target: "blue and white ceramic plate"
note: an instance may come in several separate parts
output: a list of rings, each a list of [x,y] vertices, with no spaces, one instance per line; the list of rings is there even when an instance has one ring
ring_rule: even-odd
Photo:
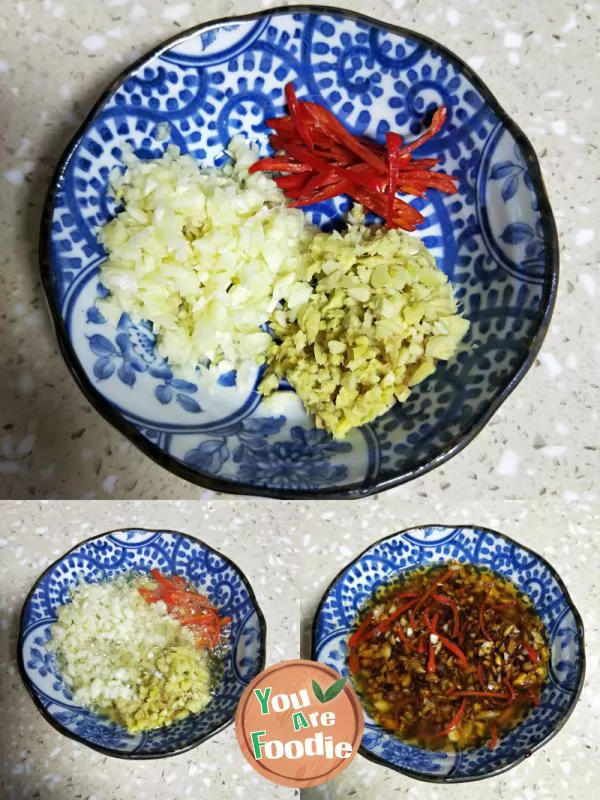
[[[107,89],[63,155],[48,192],[41,234],[41,269],[62,352],[84,394],[102,415],[155,461],[183,478],[216,490],[286,498],[363,496],[405,482],[446,461],[477,434],[530,367],[548,327],[557,289],[558,249],[554,222],[537,161],[529,142],[470,68],[445,48],[419,34],[338,9],[311,6],[288,8],[207,24],[178,35],[131,66]],[[454,284],[472,328],[461,352],[416,389],[409,400],[338,443],[317,429],[290,392],[276,413],[264,406],[252,385],[238,385],[234,372],[223,376],[216,385],[178,380],[156,351],[151,325],[134,325],[125,315],[116,326],[105,320],[94,304],[105,292],[97,277],[105,253],[97,241],[97,230],[115,211],[108,190],[108,175],[120,162],[122,146],[128,142],[142,158],[158,157],[171,142],[206,165],[223,164],[225,147],[232,135],[242,132],[268,150],[265,118],[283,113],[283,84],[294,80],[299,95],[328,106],[352,131],[381,139],[390,127],[409,137],[420,133],[437,104],[446,103],[450,116],[443,133],[421,148],[423,155],[437,155],[444,170],[459,178],[459,194],[413,200],[427,220],[417,232]],[[337,222],[349,203],[339,199],[309,208],[311,219],[326,229]],[[164,121],[170,124],[170,137],[163,142],[157,130]]]
[[[326,591],[315,616],[313,627],[313,658],[348,676],[347,641],[358,612],[379,586],[388,582],[403,570],[452,560],[488,568],[509,579],[530,597],[548,632],[551,656],[548,682],[543,691],[540,702],[520,725],[503,737],[493,751],[486,746],[461,752],[436,752],[409,745],[377,725],[365,710],[365,730],[360,753],[369,759],[421,780],[452,783],[476,780],[498,774],[516,765],[542,746],[560,730],[572,712],[582,688],[585,670],[584,634],[582,620],[558,574],[545,559],[502,534],[485,528],[471,527],[424,526],[406,530],[381,540],[367,549],[338,575]]]
[[[247,684],[265,668],[266,628],[264,618],[247,578],[232,561],[196,538],[177,532],[140,529],[123,529],[98,536],[78,545],[48,568],[34,585],[25,602],[22,613],[18,649],[19,668],[25,685],[41,713],[59,732],[107,755],[133,759],[148,759],[174,755],[192,749],[225,728],[233,721],[238,702]],[[76,703],[62,678],[54,655],[47,647],[58,608],[69,600],[70,591],[81,582],[99,582],[133,572],[146,572],[156,567],[166,574],[180,575],[209,597],[223,615],[232,617],[230,643],[225,659],[223,675],[210,703],[202,712],[168,726],[147,732],[134,734]]]

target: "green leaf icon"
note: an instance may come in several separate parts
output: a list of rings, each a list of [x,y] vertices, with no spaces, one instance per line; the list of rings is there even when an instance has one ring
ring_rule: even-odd
[[[326,703],[334,699],[342,690],[346,682],[346,678],[341,678],[330,685],[324,693],[322,689],[315,679],[312,682],[313,693],[319,702]]]
[[[313,679],[312,682],[312,688],[316,698],[322,703],[326,702],[325,701],[324,694],[320,686],[317,681]]]
[[[328,702],[334,699],[342,690],[346,682],[346,678],[341,678],[328,687],[329,688],[325,691],[324,698],[324,703]]]

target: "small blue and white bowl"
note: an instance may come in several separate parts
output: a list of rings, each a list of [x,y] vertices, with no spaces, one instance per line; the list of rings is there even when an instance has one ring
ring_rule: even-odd
[[[377,725],[365,710],[365,730],[360,752],[366,758],[415,778],[430,782],[453,783],[477,780],[499,774],[516,765],[550,740],[563,726],[573,710],[582,688],[585,670],[584,634],[582,620],[558,574],[545,559],[501,533],[479,527],[422,526],[406,530],[383,539],[368,548],[338,575],[327,590],[318,608],[313,625],[313,658],[348,676],[347,641],[358,612],[377,588],[404,570],[453,560],[488,568],[510,580],[530,597],[547,630],[551,653],[548,681],[543,691],[540,702],[520,725],[503,737],[494,751],[485,746],[460,752],[435,752],[407,744]]]
[[[283,498],[360,497],[406,482],[439,465],[461,450],[483,427],[531,366],[549,325],[557,290],[558,246],[554,221],[536,157],[529,141],[474,72],[448,49],[419,34],[340,9],[303,5],[209,23],[177,35],[127,68],[102,96],[62,156],[47,194],[41,231],[40,258],[42,276],[63,357],[91,405],[154,461],[185,479],[215,490]],[[170,143],[207,165],[222,165],[225,147],[233,134],[244,133],[268,152],[266,119],[283,111],[283,85],[294,80],[299,96],[326,105],[354,132],[382,140],[390,127],[411,138],[424,129],[435,106],[446,103],[449,118],[443,133],[421,147],[420,155],[439,157],[441,169],[458,177],[459,192],[451,196],[436,194],[412,202],[427,219],[417,233],[454,284],[471,327],[461,352],[416,388],[408,401],[338,442],[319,430],[297,402],[282,403],[277,411],[260,400],[253,381],[239,386],[235,373],[227,373],[214,385],[177,378],[157,352],[151,324],[133,324],[126,315],[114,325],[97,310],[96,299],[106,293],[97,276],[106,254],[97,240],[97,229],[115,213],[108,187],[110,170],[121,165],[122,147],[128,143],[141,158],[159,157]],[[309,217],[323,228],[332,228],[349,206],[340,198],[308,208]],[[164,140],[164,122],[171,132]]]
[[[23,681],[40,712],[59,732],[106,755],[132,759],[152,759],[178,754],[198,746],[233,722],[238,702],[247,684],[265,667],[266,624],[247,578],[231,560],[197,539],[179,532],[138,529],[123,529],[100,535],[78,545],[48,568],[33,586],[23,606],[18,644],[18,662]],[[119,575],[135,572],[146,572],[156,567],[164,573],[180,575],[211,598],[221,613],[232,618],[230,642],[225,658],[224,671],[210,704],[201,712],[171,725],[151,731],[134,734],[76,703],[62,678],[54,655],[47,647],[59,607],[69,601],[70,590],[83,582],[91,583],[110,580]]]

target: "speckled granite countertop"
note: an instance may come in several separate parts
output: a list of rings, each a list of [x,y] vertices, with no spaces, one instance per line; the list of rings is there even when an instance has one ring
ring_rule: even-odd
[[[106,757],[59,734],[37,712],[20,679],[14,657],[21,606],[34,581],[50,563],[81,540],[120,527],[168,528],[196,535],[231,558],[249,579],[267,622],[267,664],[299,656],[299,605],[288,589],[296,583],[299,569],[294,527],[290,524],[281,530],[276,551],[269,547],[269,539],[260,535],[264,527],[274,529],[272,514],[256,514],[254,508],[240,503],[237,509],[214,503],[185,503],[85,502],[72,503],[6,502],[1,505],[2,527],[0,538],[0,696],[4,702],[0,730],[0,796],[5,800],[180,800],[202,797],[213,800],[282,800],[296,796],[295,791],[267,783],[248,765],[236,743],[233,725],[189,753],[170,758],[143,762],[123,761]]]
[[[202,493],[146,459],[90,407],[71,378],[57,350],[41,290],[37,262],[37,240],[42,199],[58,155],[100,92],[128,63],[165,38],[202,20],[269,7],[271,0],[215,0],[213,4],[150,0],[108,0],[104,3],[84,3],[77,0],[5,0],[0,24],[3,50],[0,54],[0,183],[1,340],[9,361],[4,373],[0,418],[4,427],[0,439],[0,498],[58,497],[69,498],[195,498]],[[390,495],[389,501],[459,483],[465,500],[491,490],[507,497],[518,492],[532,500],[541,494],[564,497],[566,503],[591,502],[593,464],[598,443],[594,372],[598,373],[600,329],[597,307],[600,285],[597,268],[600,240],[593,227],[597,224],[600,160],[594,141],[600,125],[600,103],[595,96],[593,70],[598,50],[599,4],[558,2],[508,3],[497,0],[459,0],[447,5],[434,0],[374,0],[369,7],[354,0],[340,4],[419,30],[441,41],[469,62],[528,135],[540,157],[561,238],[562,276],[554,321],[538,362],[485,431],[446,467]]]

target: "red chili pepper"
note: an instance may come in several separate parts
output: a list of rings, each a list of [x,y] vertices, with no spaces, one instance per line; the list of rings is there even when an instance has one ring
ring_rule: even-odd
[[[460,722],[465,712],[467,705],[467,699],[464,699],[461,703],[458,710],[455,715],[445,728],[440,731],[436,736],[444,736],[448,734],[456,728]]]
[[[356,675],[359,670],[359,662],[357,654],[351,651],[348,658],[349,670],[352,675]]]
[[[370,624],[372,620],[372,614],[368,614],[363,620],[350,638],[348,642],[348,647],[351,649],[355,647],[359,643]]]
[[[417,653],[422,655],[425,651],[425,637],[421,636],[418,642],[417,649]]]
[[[173,576],[169,578],[162,575],[158,569],[154,568],[150,572],[156,583],[156,587],[152,590],[140,587],[139,592],[146,601],[152,603],[162,599],[166,604],[169,612],[180,624],[193,631],[198,646],[213,646],[217,644],[222,626],[231,621],[230,617],[220,618],[216,608],[205,596],[198,592],[186,588],[187,582],[180,576]]]
[[[423,197],[430,188],[451,194],[456,191],[455,179],[442,173],[434,173],[429,170],[438,163],[436,158],[413,159],[411,153],[440,130],[447,116],[446,107],[440,107],[433,116],[430,129],[417,139],[405,146],[400,134],[388,132],[386,147],[363,136],[353,136],[331,112],[317,104],[297,99],[294,84],[290,83],[284,88],[290,114],[281,118],[267,120],[267,124],[276,132],[270,136],[271,146],[285,155],[262,159],[251,167],[250,172],[265,170],[305,175],[307,179],[306,184],[284,183],[282,187],[294,206],[302,207],[333,197],[336,187],[338,194],[347,193],[350,197],[386,220],[389,228],[400,227],[411,232],[424,221],[423,215],[396,196],[398,192]]]
[[[157,568],[150,569],[151,574],[155,580],[159,588],[169,590],[173,590],[174,586],[171,580],[163,576]]]
[[[415,209],[400,199],[396,197],[394,208],[394,221],[397,226],[409,231],[414,231],[418,225],[424,221],[424,217]],[[385,218],[387,213],[387,203],[384,195],[355,185],[352,191],[353,199],[362,204],[366,208],[371,210],[383,218]]]
[[[286,151],[287,155],[305,166],[318,171],[324,170],[326,171],[331,168],[331,164],[310,151],[304,146],[300,144],[288,143],[290,144],[286,144]]]
[[[510,696],[510,702],[514,701],[514,700],[517,696],[517,694],[514,689],[513,687],[508,680],[509,679],[504,678],[502,682],[504,684],[508,691]]]
[[[389,131],[386,134],[386,142],[388,161],[388,203],[386,219],[388,223],[388,227],[395,227],[393,217],[395,196],[396,196],[398,185],[398,174],[400,166],[399,155],[402,144],[402,137],[396,133]]]
[[[394,627],[394,631],[395,631],[402,642],[408,650],[413,650],[413,644],[410,640],[401,623],[397,623]]]
[[[315,191],[340,180],[341,176],[339,168],[333,167],[332,168],[318,172],[306,182],[304,189],[304,193],[308,195]]]
[[[295,127],[291,118],[288,114],[287,116],[270,118],[265,121],[266,125],[279,133],[286,135],[293,135],[295,132]]]
[[[327,200],[349,192],[353,185],[351,181],[342,179],[319,190],[311,195],[302,195],[289,204],[292,207],[302,207]]]
[[[201,594],[193,591],[183,590],[175,590],[170,593],[169,598],[169,603],[180,606],[191,605],[196,608],[199,605],[206,607],[213,608],[213,605],[208,598]]]
[[[440,160],[437,158],[433,157],[431,158],[419,159],[407,158],[400,160],[400,171],[404,171],[408,169],[417,169],[419,172],[423,170],[428,170],[437,165]]]
[[[349,150],[354,153],[379,172],[383,174],[387,174],[387,168],[382,158],[372,152],[372,150],[364,145],[348,131],[338,119],[329,111],[323,107],[314,103],[306,102],[305,106],[313,118],[321,128]]]
[[[443,193],[451,194],[456,192],[456,186],[452,177],[441,173],[437,173],[427,172],[423,173],[406,171],[398,174],[398,191],[408,194],[423,195],[428,189],[434,189]]]
[[[480,683],[482,689],[485,690],[486,684],[483,663],[479,662],[477,667],[477,671],[478,679]]]
[[[217,613],[206,609],[204,614],[194,614],[182,617],[176,617],[180,624],[185,626],[198,625],[203,627],[207,624],[212,625],[213,622],[220,622]]]
[[[285,95],[290,115],[294,123],[300,137],[309,149],[313,150],[314,146],[312,140],[309,129],[305,121],[303,105],[298,100],[295,90],[294,84],[291,82],[285,86]]]
[[[429,129],[418,138],[402,149],[402,153],[408,153],[413,151],[435,136],[441,129],[445,123],[447,118],[447,111],[446,107],[442,105],[437,108],[433,116]]]
[[[491,730],[491,739],[488,745],[489,749],[492,750],[496,748],[498,744],[498,735],[497,726],[493,723],[490,728]]]
[[[309,172],[310,168],[304,164],[299,163],[283,156],[261,158],[253,164],[249,169],[249,173],[253,173],[259,171],[273,171],[291,173]]]
[[[403,613],[414,606],[416,599],[412,599],[410,602],[397,609],[390,615],[376,626],[373,630],[373,635],[384,632],[388,629],[392,622],[398,618]]]
[[[298,189],[305,185],[307,178],[307,173],[295,173],[297,174],[277,176],[274,179],[278,186],[284,191],[289,190]]]
[[[526,652],[531,663],[534,664],[538,663],[539,657],[537,650],[532,646],[525,642],[521,642],[521,646]]]
[[[456,638],[459,634],[460,628],[460,619],[458,607],[453,599],[445,595],[439,594],[433,594],[432,598],[436,601],[451,608],[453,616],[454,626],[454,630],[453,634]]]
[[[457,658],[460,663],[465,669],[469,669],[469,665],[466,657],[463,651],[456,645],[450,640],[446,637],[438,632],[437,634],[443,646],[444,646]]]
[[[437,615],[430,621],[427,611],[424,611],[422,616],[425,625],[430,633],[437,635],[441,643],[447,649],[457,658],[459,662],[465,669],[469,668],[468,661],[463,651],[449,639],[438,631],[436,629]]]
[[[429,673],[436,673],[436,665],[434,645],[432,643],[429,639],[429,652],[426,671]]]
[[[415,610],[416,611],[423,606],[426,601],[440,584],[443,584],[452,573],[453,572],[452,568],[443,573],[441,577],[437,579],[432,583],[416,605]]]

